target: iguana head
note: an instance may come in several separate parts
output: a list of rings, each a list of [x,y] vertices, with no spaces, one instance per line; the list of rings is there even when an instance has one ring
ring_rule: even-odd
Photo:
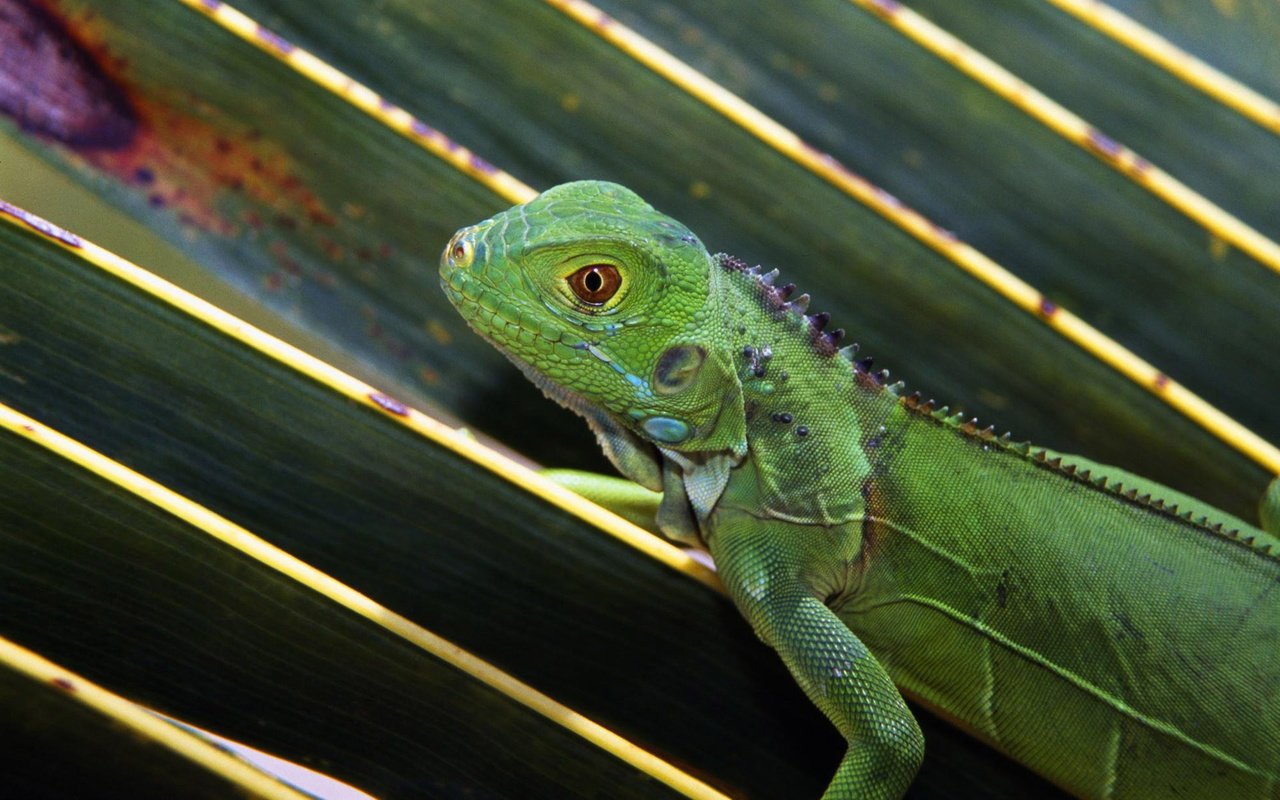
[[[616,184],[584,181],[554,187],[531,201],[455,233],[441,258],[441,281],[446,294],[471,326],[515,361],[549,393],[569,405],[585,401],[637,435],[662,447],[688,451],[745,450],[740,384],[733,368],[722,305],[712,299],[718,274],[706,249],[686,227],[653,209],[630,190]]]

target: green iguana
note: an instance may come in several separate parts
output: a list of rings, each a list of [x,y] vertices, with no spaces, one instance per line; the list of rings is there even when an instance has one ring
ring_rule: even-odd
[[[454,235],[441,260],[442,288],[471,326],[505,353],[548,395],[586,418],[613,464],[634,483],[662,493],[656,524],[667,537],[709,550],[733,601],[849,743],[826,798],[893,798],[906,791],[922,759],[925,743],[898,689],[1075,794],[1102,797],[1269,798],[1280,792],[1280,482],[1262,505],[1267,533],[1180,493],[1115,468],[1009,441],[902,391],[838,344],[842,331],[827,331],[828,314],[806,314],[809,297],[728,255],[712,256],[689,230],[614,183],[580,182],[563,185]]]

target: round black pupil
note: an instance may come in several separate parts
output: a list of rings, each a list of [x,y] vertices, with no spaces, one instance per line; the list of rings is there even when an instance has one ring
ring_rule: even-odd
[[[603,288],[604,280],[598,270],[592,269],[584,278],[584,284],[588,291],[594,294]]]

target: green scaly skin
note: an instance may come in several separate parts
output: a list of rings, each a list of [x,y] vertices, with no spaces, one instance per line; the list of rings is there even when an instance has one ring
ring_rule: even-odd
[[[924,755],[922,736],[896,687],[1081,797],[1280,797],[1280,560],[1279,483],[1261,507],[1270,533],[1124,471],[1010,442],[910,396],[837,347],[824,315],[806,316],[807,299],[727,256],[711,256],[692,233],[617,184],[583,182],[564,185],[455,235],[441,262],[441,285],[472,327],[515,361],[548,395],[584,416],[623,475],[662,496],[656,524],[668,537],[708,549],[731,596],[761,638],[776,649],[800,685],[849,743],[825,798],[893,798],[905,792]],[[592,265],[613,267],[621,280],[616,294],[595,306],[578,299],[569,276]]]

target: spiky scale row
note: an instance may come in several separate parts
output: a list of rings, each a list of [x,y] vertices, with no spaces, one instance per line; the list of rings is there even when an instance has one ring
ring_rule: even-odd
[[[1049,460],[1045,451],[1039,451],[1031,457],[1043,465],[1077,481],[1083,482],[1114,496],[1172,518],[1178,519],[1202,530],[1237,542],[1252,549],[1260,555],[1280,559],[1280,553],[1272,553],[1271,544],[1257,546],[1255,536],[1241,538],[1239,529],[1229,529],[1220,521],[1212,521],[1205,515],[1196,516],[1193,511],[1181,511],[1176,503],[1170,503],[1163,498],[1140,492],[1138,488],[1126,488],[1122,481],[1113,481],[1104,476],[1092,477],[1090,470],[1078,470],[1074,464],[1062,465],[1060,456]]]
[[[1148,493],[1140,493],[1139,489],[1131,487],[1126,489],[1122,481],[1112,481],[1104,475],[1094,478],[1089,470],[1079,470],[1075,464],[1064,464],[1061,456],[1050,458],[1044,449],[1031,453],[1031,460],[1074,480],[1088,484],[1112,495],[1170,517],[1179,519],[1216,535],[1239,541],[1247,546],[1254,547],[1254,537],[1240,538],[1238,529],[1227,530],[1221,521],[1210,522],[1208,516],[1195,517],[1192,511],[1180,513],[1177,505]],[[1271,546],[1253,548],[1263,555],[1271,555]]]
[[[714,257],[717,263],[726,271],[744,274],[754,278],[763,290],[761,294],[768,310],[779,313],[794,313],[806,318],[811,334],[811,340],[818,352],[825,356],[835,355],[839,350],[839,344],[846,332],[839,328],[828,331],[824,330],[830,321],[830,314],[823,312],[807,314],[811,297],[805,292],[794,299],[790,299],[796,288],[795,284],[788,283],[780,287],[774,285],[780,274],[777,268],[764,273],[759,266],[752,267],[737,257],[722,253]]]
[[[993,425],[979,430],[977,417],[965,421],[962,413],[951,414],[948,406],[935,407],[934,399],[924,400],[919,392],[914,392],[899,398],[904,408],[957,430],[963,435],[993,443],[1002,449],[1022,457],[1075,481],[1087,484],[1099,490],[1164,515],[1181,520],[1203,530],[1238,542],[1252,549],[1259,554],[1280,560],[1280,552],[1273,553],[1271,544],[1257,546],[1255,536],[1241,538],[1239,529],[1226,529],[1222,522],[1209,520],[1207,516],[1195,517],[1192,511],[1180,512],[1178,506],[1148,493],[1140,494],[1137,488],[1126,489],[1122,482],[1109,480],[1104,474],[1094,477],[1090,469],[1080,469],[1076,464],[1064,463],[1061,456],[1050,456],[1046,449],[1033,450],[1028,441],[1013,441],[1011,434],[1007,432],[997,437]],[[893,385],[901,391],[901,383]]]
[[[979,429],[977,417],[966,420],[962,412],[952,413],[947,405],[936,407],[934,399],[922,400],[919,391],[903,397],[904,385],[902,381],[888,386],[889,370],[872,373],[873,357],[854,358],[859,348],[856,343],[840,349],[837,344],[844,336],[843,329],[825,330],[831,319],[827,312],[807,313],[810,297],[806,292],[790,301],[797,287],[792,282],[779,287],[773,286],[780,274],[777,268],[765,273],[730,255],[718,254],[715,258],[722,268],[754,277],[760,285],[769,310],[781,313],[795,313],[806,318],[813,343],[820,353],[829,356],[838,354],[851,363],[859,377],[866,377],[887,388],[909,410],[948,426],[968,437],[994,443],[1001,448],[1058,473],[1069,479],[1086,484],[1117,497],[1159,513],[1184,521],[1199,528],[1250,547],[1260,554],[1280,560],[1280,553],[1272,553],[1271,544],[1255,547],[1255,537],[1240,538],[1239,530],[1225,530],[1221,522],[1211,522],[1204,515],[1194,520],[1192,512],[1178,513],[1178,507],[1148,493],[1139,496],[1137,488],[1125,490],[1121,482],[1110,482],[1105,475],[1094,478],[1088,469],[1081,470],[1074,464],[1064,464],[1061,456],[1049,457],[1047,450],[1032,451],[1029,441],[1013,441],[1009,432],[996,437],[994,425]]]

